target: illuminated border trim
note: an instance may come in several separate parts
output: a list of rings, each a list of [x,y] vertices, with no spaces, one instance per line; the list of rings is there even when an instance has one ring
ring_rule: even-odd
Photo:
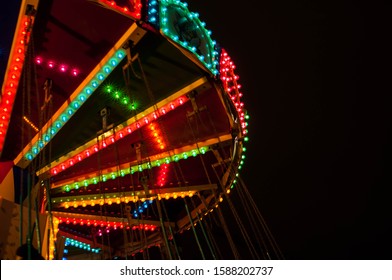
[[[202,63],[213,75],[217,75],[218,73],[217,67],[219,62],[218,61],[218,53],[215,49],[216,42],[210,38],[211,32],[205,28],[205,23],[200,21],[198,13],[193,13],[188,10],[188,4],[182,2],[178,0],[160,0],[160,6],[159,13],[160,29],[162,34],[183,48],[191,52],[197,57],[198,61]],[[209,51],[209,55],[211,59],[211,63],[207,61],[204,56],[198,54],[195,49],[188,45],[188,42],[184,42],[179,39],[177,35],[171,34],[167,26],[168,20],[166,13],[167,13],[167,7],[170,5],[177,6],[185,11],[189,18],[193,20],[199,28],[201,28],[208,37],[206,38],[208,46],[207,48]]]
[[[220,80],[222,81],[225,92],[231,99],[239,115],[242,135],[246,135],[248,132],[246,128],[248,125],[246,121],[249,117],[244,111],[244,103],[240,100],[243,95],[240,91],[241,86],[238,82],[239,76],[234,73],[235,66],[233,62],[227,52],[223,48],[222,50],[220,60]]]
[[[20,8],[18,20],[16,26],[15,33],[10,51],[10,55],[5,73],[4,81],[2,86],[0,108],[0,155],[2,153],[7,132],[17,92],[25,58],[25,54],[27,49],[34,21],[34,17],[25,15],[27,7],[27,5],[31,5],[37,8],[39,0],[23,0]]]

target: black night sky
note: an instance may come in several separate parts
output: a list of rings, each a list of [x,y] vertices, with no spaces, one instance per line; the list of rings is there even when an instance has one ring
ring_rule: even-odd
[[[356,2],[342,1],[335,6],[313,3],[319,1],[263,1],[259,2],[211,0],[188,0],[189,10],[200,13],[200,18],[212,32],[212,36],[229,54],[235,63],[244,95],[243,99],[250,116],[248,154],[242,173],[248,188],[255,194],[255,198],[286,259],[390,259],[392,246],[391,235],[391,222],[392,204],[388,195],[391,184],[391,129],[390,88],[387,84],[391,73],[387,63],[388,19],[386,7],[372,7]]]

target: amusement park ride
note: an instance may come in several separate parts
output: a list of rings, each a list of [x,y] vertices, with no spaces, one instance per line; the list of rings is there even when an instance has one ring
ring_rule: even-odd
[[[0,147],[1,259],[14,259],[17,246],[28,243],[28,259],[36,248],[45,259],[181,259],[188,243],[193,245],[195,259],[243,259],[238,243],[244,244],[250,259],[280,259],[282,255],[240,175],[246,154],[248,113],[244,107],[239,79],[229,54],[211,38],[212,34],[196,13],[189,10],[186,3],[174,0],[20,0],[17,7],[7,12],[9,28],[15,31],[2,48],[1,56]],[[188,241],[179,243],[185,234],[189,236]],[[222,246],[231,252],[224,255]]]

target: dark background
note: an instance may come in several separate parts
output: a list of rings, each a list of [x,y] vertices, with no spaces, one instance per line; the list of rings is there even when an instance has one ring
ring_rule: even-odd
[[[212,31],[212,36],[229,54],[235,63],[244,95],[243,100],[250,116],[248,154],[241,174],[259,206],[286,259],[392,259],[391,198],[388,191],[391,187],[391,92],[389,84],[391,77],[389,48],[390,6],[371,6],[367,3],[342,1],[335,5],[315,3],[320,1],[262,1],[188,0],[190,11],[198,12],[202,21],[206,22],[206,28]]]

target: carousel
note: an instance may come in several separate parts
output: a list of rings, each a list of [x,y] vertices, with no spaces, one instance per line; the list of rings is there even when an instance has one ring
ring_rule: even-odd
[[[24,258],[33,259],[36,251],[46,260],[89,259],[282,259],[282,255],[241,176],[246,154],[248,115],[243,102],[240,82],[234,64],[226,50],[213,40],[211,32],[196,12],[189,11],[187,3],[176,0],[19,0],[0,13],[7,19],[8,36],[5,32],[1,49],[0,152],[0,197],[1,211],[0,259],[16,259],[18,248],[24,245],[27,249]]]

